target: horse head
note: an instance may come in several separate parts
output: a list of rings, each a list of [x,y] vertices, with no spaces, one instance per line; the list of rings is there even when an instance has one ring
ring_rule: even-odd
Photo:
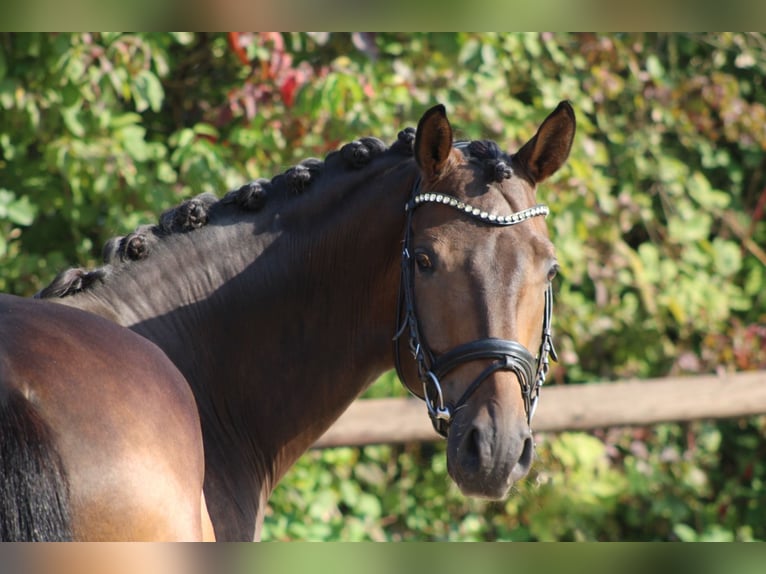
[[[406,332],[415,365],[404,368],[397,352],[399,375],[412,392],[425,400],[435,429],[447,438],[448,471],[464,494],[496,499],[505,497],[513,483],[528,473],[535,453],[530,424],[553,349],[550,332],[551,296],[550,284],[557,271],[556,255],[544,220],[549,210],[536,199],[536,185],[556,172],[568,157],[575,130],[574,111],[565,101],[543,121],[536,134],[514,154],[504,153],[494,142],[478,141],[453,144],[453,134],[443,106],[432,107],[419,122],[413,151],[420,175],[408,204],[402,266],[401,334]]]

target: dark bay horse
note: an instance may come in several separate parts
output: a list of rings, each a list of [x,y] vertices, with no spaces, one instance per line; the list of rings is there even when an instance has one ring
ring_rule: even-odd
[[[552,350],[550,334],[550,282],[558,267],[545,222],[548,208],[536,201],[536,186],[565,164],[575,133],[573,107],[563,101],[543,122],[534,136],[513,155],[491,141],[455,142],[443,105],[427,110],[415,130],[406,128],[390,148],[375,138],[360,138],[321,160],[309,159],[272,179],[253,181],[219,199],[203,194],[164,213],[157,223],[106,243],[104,266],[92,271],[72,268],[37,295],[101,315],[129,328],[157,344],[178,367],[192,388],[199,409],[205,450],[205,496],[218,540],[258,540],[267,498],[281,477],[366,387],[382,373],[396,365],[404,385],[424,400],[436,430],[448,438],[448,472],[465,494],[497,499],[506,496],[513,482],[527,474],[534,456],[530,422]]]
[[[193,540],[212,539],[212,529],[202,493],[204,462],[201,433],[194,398],[181,373],[153,343],[131,331],[101,317],[53,303],[0,294],[0,541],[112,540]]]

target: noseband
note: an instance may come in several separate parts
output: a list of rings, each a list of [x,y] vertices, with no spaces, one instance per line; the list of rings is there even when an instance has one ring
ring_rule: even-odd
[[[549,369],[549,357],[557,360],[551,333],[552,301],[552,288],[548,286],[545,295],[541,345],[536,360],[523,345],[515,341],[490,337],[462,344],[437,357],[426,343],[418,322],[415,303],[414,282],[414,260],[411,255],[412,219],[414,210],[428,203],[435,203],[451,207],[484,224],[494,226],[511,226],[537,216],[547,216],[549,212],[548,206],[542,204],[508,215],[502,215],[486,212],[448,195],[431,193],[420,193],[420,181],[413,188],[412,197],[405,207],[407,218],[402,252],[400,292],[397,319],[401,324],[394,338],[395,361],[397,373],[401,381],[405,383],[398,343],[399,338],[409,329],[409,346],[417,365],[418,375],[423,387],[423,397],[434,428],[442,436],[446,438],[453,415],[462,407],[480,384],[497,371],[510,371],[515,373],[520,383],[528,424],[530,424],[538,403],[540,391]],[[454,405],[445,403],[441,382],[448,373],[462,364],[478,360],[493,360],[468,387]]]

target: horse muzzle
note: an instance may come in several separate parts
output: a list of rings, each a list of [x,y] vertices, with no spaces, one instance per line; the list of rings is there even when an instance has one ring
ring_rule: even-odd
[[[529,472],[534,456],[534,443],[530,429],[516,402],[503,400],[503,407],[496,403],[491,408],[486,401],[472,401],[455,411],[447,437],[447,464],[449,474],[465,495],[498,500],[505,498],[514,482],[522,478]],[[507,379],[515,378],[514,374],[499,372],[485,379],[484,383],[489,393],[496,393],[499,386],[508,391],[515,387]]]

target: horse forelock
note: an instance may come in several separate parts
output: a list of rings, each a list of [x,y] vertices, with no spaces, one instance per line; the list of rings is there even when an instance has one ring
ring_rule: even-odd
[[[513,174],[511,167],[511,157],[500,148],[496,142],[489,140],[473,140],[464,147],[464,153],[469,160],[482,166],[486,177],[491,181],[500,182],[505,179],[510,179]]]

